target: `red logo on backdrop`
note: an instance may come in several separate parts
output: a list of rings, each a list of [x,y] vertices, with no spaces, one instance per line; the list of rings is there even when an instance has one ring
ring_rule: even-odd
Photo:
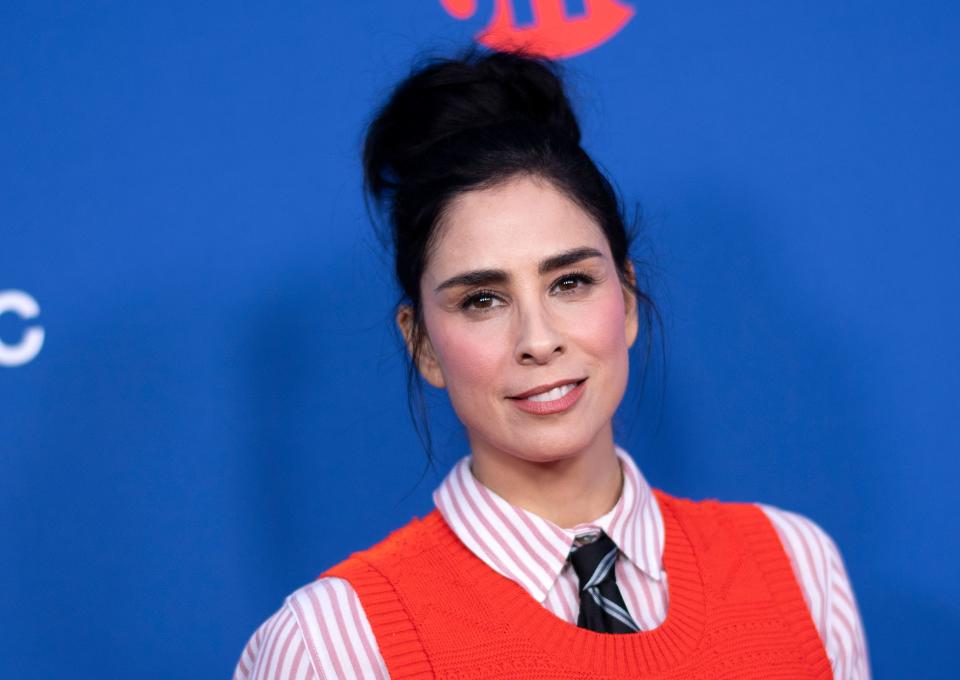
[[[625,26],[635,13],[633,8],[615,0],[583,0],[584,13],[574,16],[568,10],[568,3],[564,0],[526,0],[532,12],[532,23],[519,27],[513,0],[494,0],[493,14],[489,24],[474,37],[477,41],[493,49],[506,50],[522,47],[551,58],[568,57],[586,52],[609,40]],[[477,10],[477,0],[440,0],[442,6],[453,17],[463,20],[473,17]]]

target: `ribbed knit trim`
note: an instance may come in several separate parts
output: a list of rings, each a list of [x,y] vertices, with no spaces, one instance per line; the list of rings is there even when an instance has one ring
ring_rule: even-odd
[[[813,673],[813,677],[829,680],[833,677],[831,666],[807,605],[780,540],[770,522],[757,506],[748,506],[756,512],[740,512],[735,515],[735,523],[751,548],[784,623],[791,630],[800,650]]]
[[[381,572],[359,555],[355,555],[326,571],[322,576],[334,576],[348,580],[356,591],[363,593],[363,607],[376,639],[381,654],[388,666],[390,677],[396,679],[425,680],[434,678],[435,674],[418,633],[396,590]]]

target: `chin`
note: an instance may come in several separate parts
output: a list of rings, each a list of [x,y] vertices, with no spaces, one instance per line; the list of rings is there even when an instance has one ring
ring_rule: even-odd
[[[512,438],[506,442],[494,443],[498,449],[513,456],[530,462],[541,463],[553,462],[575,457],[589,447],[599,432],[571,432],[567,427],[553,431],[538,433],[527,431],[524,435]]]

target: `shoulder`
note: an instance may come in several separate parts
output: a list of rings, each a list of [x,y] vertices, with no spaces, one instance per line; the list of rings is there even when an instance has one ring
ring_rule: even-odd
[[[806,516],[763,503],[758,504],[774,528],[790,561],[815,623],[823,636],[826,624],[825,619],[828,612],[833,572],[831,565],[840,560],[839,552],[834,541],[819,525]]]
[[[840,559],[839,549],[830,535],[817,523],[807,516],[764,503],[756,503],[773,525],[791,559],[798,559],[808,569],[816,572],[820,579],[829,579],[829,564]]]
[[[435,551],[450,542],[452,534],[439,512],[435,509],[422,517],[414,517],[406,524],[392,531],[384,538],[367,548],[353,553],[347,558],[323,572],[320,577],[336,577],[357,583],[357,578],[369,573],[371,568],[380,575],[387,572],[396,572],[408,559],[417,559],[426,553]]]
[[[657,489],[657,496],[672,508],[687,515],[713,519],[721,515],[737,515],[751,517],[763,523],[762,517],[766,517],[773,526],[789,554],[794,555],[805,555],[809,552],[817,552],[821,559],[818,565],[822,566],[824,555],[839,555],[834,541],[820,526],[806,516],[763,503],[750,503],[719,500],[714,498],[696,499],[673,496]]]
[[[280,608],[257,629],[248,642],[237,664],[233,680],[262,680],[277,678],[304,680],[343,677],[387,677],[385,667],[377,649],[376,641],[356,593],[347,581],[333,577],[324,577],[307,584],[289,594]]]
[[[764,516],[773,529],[786,555],[837,678],[843,680],[862,680],[870,677],[866,640],[854,593],[842,557],[835,541],[818,523],[804,515],[767,504],[720,501],[713,499],[698,500],[671,496],[658,490],[660,496],[669,507],[685,516],[693,533],[700,532],[709,539],[721,530],[720,517],[747,519],[754,527],[758,518],[765,525]]]
[[[851,583],[839,549],[833,538],[816,522],[804,515],[767,504],[757,503],[774,528],[788,557],[805,600],[838,678],[869,678],[866,642],[862,623]]]

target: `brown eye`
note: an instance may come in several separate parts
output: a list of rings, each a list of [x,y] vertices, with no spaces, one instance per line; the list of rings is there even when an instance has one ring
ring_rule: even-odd
[[[480,296],[475,298],[472,303],[474,307],[481,309],[485,309],[490,308],[493,304],[493,298],[489,296]]]
[[[482,291],[467,297],[461,304],[461,309],[467,310],[486,311],[493,309],[503,304],[502,300],[497,296],[492,293]]]
[[[557,279],[553,286],[554,290],[559,293],[569,293],[576,292],[578,289],[595,282],[594,278],[586,274],[579,273],[575,274],[570,274]]]

